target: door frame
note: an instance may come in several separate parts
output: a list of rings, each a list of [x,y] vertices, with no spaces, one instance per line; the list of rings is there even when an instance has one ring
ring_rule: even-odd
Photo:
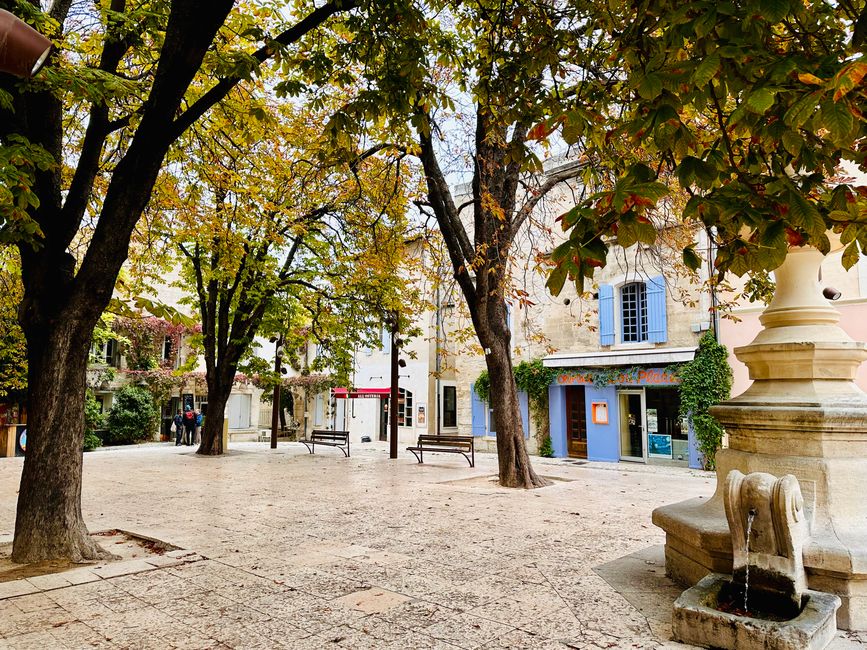
[[[568,457],[573,458],[588,459],[588,427],[589,429],[586,415],[587,401],[587,394],[585,386],[566,386],[564,393],[564,404],[566,411],[566,452]],[[574,452],[572,448],[572,439],[570,435],[570,400],[576,398],[570,398],[570,388],[575,392],[581,392],[582,409],[584,410],[584,450],[583,455],[578,452]]]
[[[618,412],[618,429],[617,433],[618,437],[619,455],[621,461],[629,462],[646,463],[648,454],[646,418],[646,395],[643,388],[631,388],[629,389],[618,389],[616,392],[618,402],[617,406]],[[624,424],[620,416],[621,411],[620,406],[621,395],[640,395],[641,431],[642,456],[627,456],[623,454],[622,435],[622,428]]]

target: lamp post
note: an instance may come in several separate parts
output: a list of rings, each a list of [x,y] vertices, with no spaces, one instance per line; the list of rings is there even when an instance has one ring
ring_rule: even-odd
[[[399,390],[398,386],[399,380],[399,350],[400,340],[398,336],[398,317],[396,312],[391,323],[391,374],[389,414],[390,422],[390,435],[389,442],[390,458],[395,460],[398,456],[398,410]]]
[[[0,71],[20,77],[30,78],[38,72],[46,61],[51,50],[52,44],[50,40],[9,12],[0,8]]]

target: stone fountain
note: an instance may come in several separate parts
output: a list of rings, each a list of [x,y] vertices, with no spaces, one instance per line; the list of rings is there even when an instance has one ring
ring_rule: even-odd
[[[803,545],[802,559],[809,588],[838,595],[843,601],[837,615],[838,628],[867,630],[867,499],[864,495],[864,481],[867,476],[867,397],[854,382],[856,370],[867,357],[867,344],[853,341],[838,325],[840,315],[823,296],[817,279],[823,255],[813,247],[792,248],[783,265],[775,272],[777,285],[774,299],[760,318],[764,328],[750,345],[735,349],[736,356],[748,366],[753,383],[743,394],[715,407],[713,413],[727,430],[730,447],[717,453],[717,491],[711,499],[695,499],[659,508],[653,513],[653,522],[666,531],[666,568],[671,578],[691,586],[710,573],[732,574],[738,551],[732,542],[724,501],[726,478],[732,470],[794,476],[800,486],[804,524],[811,533]]]
[[[724,489],[724,507],[731,534],[733,554],[733,575],[709,574],[675,601],[672,627],[675,640],[696,645],[737,650],[821,650],[832,640],[836,632],[835,615],[842,601],[835,595],[808,590],[803,562],[803,549],[810,536],[804,509],[804,502],[797,479],[792,475],[778,477],[760,472],[745,475],[735,469],[728,474]]]

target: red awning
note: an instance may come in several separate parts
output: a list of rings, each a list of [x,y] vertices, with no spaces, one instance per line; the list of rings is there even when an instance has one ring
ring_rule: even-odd
[[[337,399],[356,398],[370,398],[389,397],[390,393],[390,388],[357,388],[351,391],[346,388],[332,388],[331,392],[332,396]]]

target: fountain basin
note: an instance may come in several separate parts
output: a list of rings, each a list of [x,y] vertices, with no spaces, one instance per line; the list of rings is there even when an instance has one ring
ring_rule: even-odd
[[[682,593],[675,603],[672,624],[674,639],[679,642],[704,647],[734,650],[820,650],[826,647],[836,634],[836,612],[842,603],[837,595],[807,590],[804,595],[805,605],[797,617],[784,621],[775,621],[723,612],[716,609],[721,593],[731,583],[731,576],[713,573],[703,578],[698,584]]]

